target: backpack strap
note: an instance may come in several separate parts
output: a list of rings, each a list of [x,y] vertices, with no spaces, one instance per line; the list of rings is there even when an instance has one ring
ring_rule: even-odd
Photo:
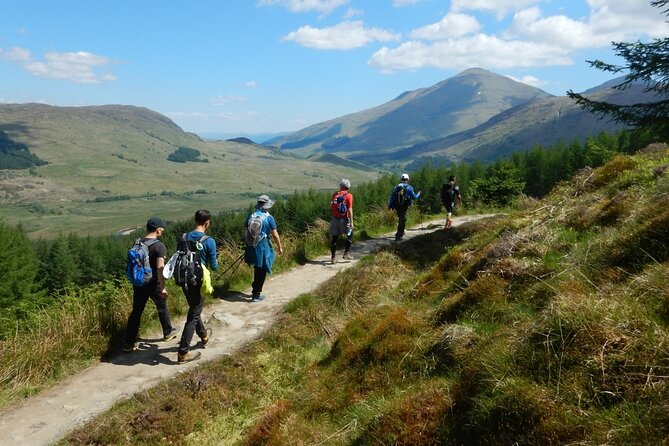
[[[147,247],[147,248],[158,242],[158,239],[150,239],[144,242],[143,242]]]

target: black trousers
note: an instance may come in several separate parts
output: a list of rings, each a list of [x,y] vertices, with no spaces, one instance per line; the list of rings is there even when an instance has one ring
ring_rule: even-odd
[[[403,206],[395,209],[397,214],[398,220],[398,224],[397,231],[395,235],[396,238],[400,238],[404,236],[407,219],[408,206]]]
[[[252,294],[257,295],[261,294],[265,280],[266,280],[267,272],[265,269],[255,266],[254,267],[254,279],[252,283]]]
[[[331,237],[331,244],[330,246],[331,250],[331,254],[334,258],[336,251],[338,240],[339,235],[335,235]],[[352,238],[353,236],[352,231],[347,237],[345,245],[345,253],[349,252],[352,245]]]
[[[142,315],[149,298],[155,304],[164,336],[168,335],[171,331],[172,327],[167,306],[167,300],[161,296],[161,291],[157,281],[141,287],[133,287],[133,307],[127,323],[124,339],[125,344],[129,345],[134,343],[138,335]]]
[[[207,337],[207,332],[202,319],[201,315],[204,304],[204,298],[201,294],[201,283],[198,286],[186,288],[182,287],[185,296],[189,306],[187,317],[182,334],[178,350],[180,354],[188,353],[190,344],[195,333],[201,338]]]

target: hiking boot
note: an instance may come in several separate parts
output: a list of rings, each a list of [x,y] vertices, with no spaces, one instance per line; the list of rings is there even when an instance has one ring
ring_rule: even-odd
[[[353,260],[353,256],[348,252],[345,252],[343,255],[343,259],[348,260]]]
[[[211,340],[212,330],[211,328],[207,328],[207,335],[201,338],[201,343],[203,348],[207,346]]]
[[[176,338],[180,331],[180,329],[178,328],[172,328],[169,334],[165,335],[163,339],[164,342],[167,342],[172,340]]]
[[[181,364],[193,361],[198,359],[201,357],[201,353],[199,352],[194,353],[190,352],[189,352],[182,354],[183,353],[178,353],[178,357],[177,361],[180,365]]]
[[[138,344],[136,343],[132,344],[127,344],[122,347],[122,351],[125,353],[130,353],[138,350]]]
[[[256,295],[252,295],[252,297],[251,301],[253,302],[257,302],[261,301],[265,299],[265,296],[261,294],[254,294]]]
[[[335,256],[331,256],[331,258],[330,263],[334,265],[335,263],[336,265],[336,258]]]

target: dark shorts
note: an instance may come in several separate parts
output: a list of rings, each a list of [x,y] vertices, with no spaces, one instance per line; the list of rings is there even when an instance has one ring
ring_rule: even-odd
[[[329,234],[332,236],[347,235],[350,228],[348,218],[337,218],[333,217],[330,224]]]

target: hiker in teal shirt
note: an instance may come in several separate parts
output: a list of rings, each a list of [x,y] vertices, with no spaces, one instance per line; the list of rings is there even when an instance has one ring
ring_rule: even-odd
[[[260,239],[254,244],[247,239],[245,254],[245,262],[254,267],[254,277],[252,285],[252,302],[257,302],[262,300],[266,297],[261,294],[267,273],[271,274],[273,265],[275,258],[275,253],[269,239],[272,238],[277,246],[278,253],[282,254],[283,250],[276,223],[274,217],[267,212],[275,203],[266,195],[262,195],[258,197],[255,211],[250,214],[246,221],[247,233],[251,222],[255,218],[262,219],[262,226],[258,238]]]
[[[201,314],[205,300],[201,292],[202,282],[200,278],[195,286],[182,286],[189,308],[178,349],[177,362],[183,363],[195,360],[201,356],[200,352],[193,353],[189,351],[192,338],[195,333],[200,337],[202,348],[210,342],[212,330],[205,327]],[[198,242],[194,246],[199,252],[202,263],[209,269],[218,270],[218,265],[215,240],[211,237],[203,238],[211,223],[211,215],[209,211],[200,208],[194,215],[195,229],[185,234],[186,241]]]

